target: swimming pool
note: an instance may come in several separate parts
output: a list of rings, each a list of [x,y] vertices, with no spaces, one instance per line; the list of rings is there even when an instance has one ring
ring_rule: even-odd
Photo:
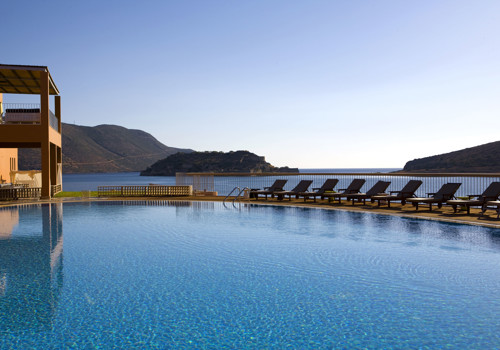
[[[238,348],[445,348],[500,348],[499,320],[500,308],[500,234],[495,229],[360,213],[315,209],[246,205],[239,210],[224,208],[219,202],[97,202],[26,206],[0,209],[0,348],[173,348],[202,349]]]

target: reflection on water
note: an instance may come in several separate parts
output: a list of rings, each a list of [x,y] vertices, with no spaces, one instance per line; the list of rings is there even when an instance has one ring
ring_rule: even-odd
[[[18,210],[0,210],[0,240],[3,239],[9,238],[15,226],[18,224],[19,220],[19,215]]]
[[[105,206],[117,206],[128,207],[132,206],[151,207],[163,207],[161,206],[170,207],[192,207],[196,209],[214,209],[214,202],[198,202],[190,201],[168,200],[130,200],[128,201],[110,201],[98,202],[98,205]]]
[[[51,330],[63,282],[62,265],[63,236],[62,227],[62,204],[44,205],[36,207],[10,207],[0,209],[0,315],[2,315],[0,331],[33,330]],[[28,230],[24,227],[19,227],[23,234],[18,234],[17,230],[19,223],[28,222]]]
[[[428,242],[445,241],[496,249],[500,247],[500,229],[453,223],[445,223],[433,220],[401,217],[397,216],[339,210],[328,210],[309,208],[294,208],[282,206],[271,206],[255,204],[249,204],[251,214],[249,220],[258,220],[257,213],[261,211],[271,212],[274,214],[270,226],[277,229],[290,226],[294,230],[288,229],[288,233],[303,235],[318,235],[331,238],[343,237],[356,241],[363,240],[384,241],[386,237],[399,242],[412,245],[416,242]],[[217,209],[220,203],[216,203]]]
[[[235,209],[241,210],[242,209],[248,209],[254,205],[239,202],[233,203],[229,201],[225,203],[209,201],[193,201],[171,200],[132,200],[128,201],[107,201],[95,203],[96,205],[103,206],[129,207],[133,206],[148,207],[192,208],[194,212],[219,209],[223,208],[232,210]]]

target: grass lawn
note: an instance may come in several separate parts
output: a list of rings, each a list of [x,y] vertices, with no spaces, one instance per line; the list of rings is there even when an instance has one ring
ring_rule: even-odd
[[[83,195],[82,191],[71,192],[67,191],[62,191],[53,196],[56,198],[71,197],[96,197],[98,196],[98,192],[96,191],[84,191],[85,193],[85,195]],[[90,194],[90,195],[88,194],[89,192]]]

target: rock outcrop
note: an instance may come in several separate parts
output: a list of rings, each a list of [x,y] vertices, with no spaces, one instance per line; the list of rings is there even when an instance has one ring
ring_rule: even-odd
[[[205,172],[228,173],[251,173],[274,172],[298,172],[298,168],[280,167],[275,167],[265,161],[265,158],[247,151],[232,151],[227,153],[221,152],[202,152],[178,153],[170,156],[155,163],[142,172],[141,175],[148,176],[173,176],[178,172]]]
[[[500,173],[500,141],[493,142],[444,154],[437,155],[413,160],[406,163],[403,170],[409,172],[418,172],[469,173],[489,173],[491,172]]]

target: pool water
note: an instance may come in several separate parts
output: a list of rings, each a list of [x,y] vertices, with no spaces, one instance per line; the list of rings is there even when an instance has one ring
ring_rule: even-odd
[[[245,349],[282,348],[303,349],[370,348],[500,348],[500,231],[493,229],[369,214],[312,209],[249,205],[226,208],[218,202],[101,202],[0,208],[0,348],[100,348]]]

